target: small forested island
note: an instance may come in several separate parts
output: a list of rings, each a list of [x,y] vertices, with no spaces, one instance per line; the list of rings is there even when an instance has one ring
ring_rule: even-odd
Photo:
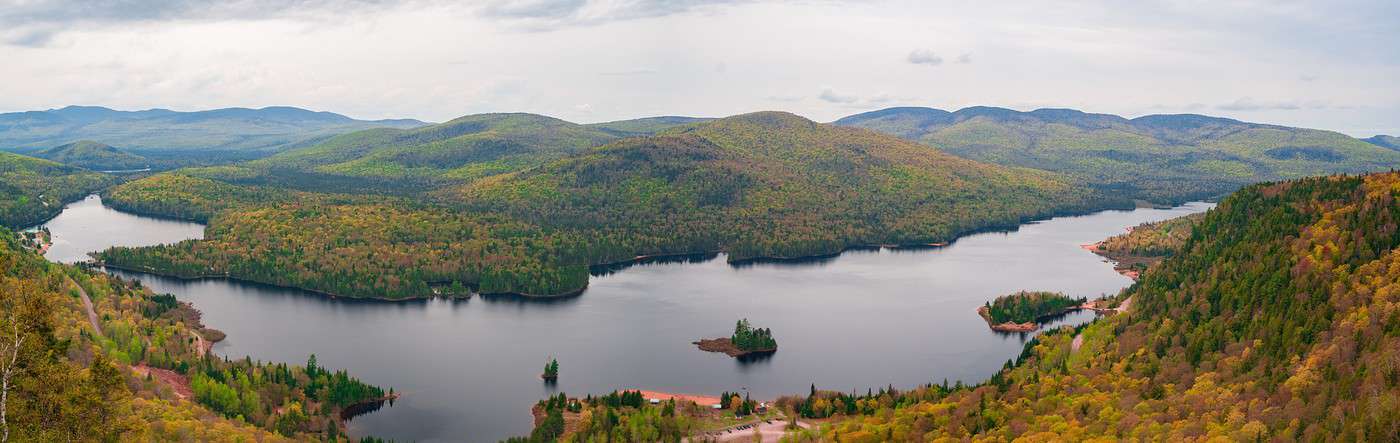
[[[752,328],[747,319],[741,319],[736,323],[735,332],[731,337],[727,338],[704,339],[694,342],[702,351],[724,353],[732,357],[739,357],[752,354],[775,352],[777,348],[776,340],[772,337],[771,330],[764,328]]]
[[[549,382],[557,381],[559,366],[556,359],[551,358],[549,362],[545,365],[543,373],[541,374],[541,378]]]
[[[978,312],[988,323],[992,330],[1003,332],[1027,332],[1035,330],[1038,326],[1037,320],[1049,316],[1080,308],[1087,302],[1086,298],[1072,298],[1061,293],[1044,291],[1020,291],[1012,294],[1000,296],[978,308]]]

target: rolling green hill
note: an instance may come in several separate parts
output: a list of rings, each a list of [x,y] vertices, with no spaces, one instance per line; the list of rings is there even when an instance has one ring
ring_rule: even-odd
[[[35,152],[34,156],[73,166],[96,171],[109,170],[132,170],[150,167],[151,163],[147,158],[132,154],[108,145],[87,140],[83,140]]]
[[[258,109],[228,108],[193,112],[182,112],[160,109],[137,111],[119,111],[101,107],[71,106],[59,109],[0,114],[0,147],[19,152],[26,152],[84,140],[97,140],[143,154],[147,151],[258,151],[271,152],[285,147],[306,143],[342,133],[376,127],[412,128],[426,124],[415,120],[387,120],[365,121],[327,112],[317,112],[291,107],[270,107]]]
[[[679,116],[661,116],[591,124],[585,126],[602,130],[618,136],[626,137],[635,136],[654,135],[664,130],[679,126],[712,120],[708,118],[687,117]]]
[[[857,413],[822,430],[824,439],[843,441],[1011,441],[1392,441],[1400,424],[1400,369],[1394,351],[1400,344],[1400,238],[1395,227],[1400,220],[1400,173],[1323,177],[1250,186],[1230,196],[1201,219],[1181,248],[1118,297],[1132,302],[1128,310],[1077,329],[1067,328],[1046,333],[1031,342],[1017,362],[977,387],[960,389],[932,386],[846,409]]]
[[[998,164],[1037,168],[1070,174],[1102,188],[1157,202],[1173,202],[1220,195],[1250,183],[1330,173],[1381,171],[1400,165],[1400,153],[1335,132],[1250,123],[1198,115],[1152,115],[1132,119],[1065,109],[1043,109],[1027,112],[987,107],[973,107],[951,112],[927,108],[893,108],[854,115],[837,120],[834,124],[871,129],[929,145],[958,156]]]
[[[109,264],[183,276],[222,275],[349,296],[397,299],[456,293],[471,285],[482,291],[551,295],[573,293],[587,285],[587,266],[629,260],[641,255],[727,251],[732,259],[785,258],[830,254],[858,245],[937,243],[976,229],[1012,226],[1032,218],[1129,202],[1105,198],[1056,173],[978,163],[872,131],[820,124],[786,113],[762,112],[674,128],[656,136],[627,138],[530,167],[441,188],[417,197],[348,196],[289,192],[278,186],[251,185],[237,175],[265,166],[191,170],[157,175],[118,186],[105,194],[114,206],[209,220],[206,240],[147,248],[115,248],[100,255]],[[402,132],[386,130],[340,138],[319,148],[321,152],[296,151],[266,160],[301,168],[343,164],[372,156],[378,143],[358,143],[372,137],[395,140]]]
[[[643,249],[631,251],[645,254],[723,250],[733,259],[760,257],[793,257],[834,253],[852,245],[933,243],[948,240],[965,231],[992,226],[1012,226],[1033,217],[1091,206],[1092,194],[1057,174],[1020,168],[1006,168],[962,159],[876,132],[819,124],[785,112],[758,112],[675,128],[655,136],[625,139],[582,155],[463,188],[462,196],[474,209],[500,211],[545,227],[622,232]]]
[[[93,172],[43,159],[34,158],[15,154],[0,152],[0,224],[16,229],[40,223],[58,214],[64,205],[105,187],[115,182],[115,178],[109,175]]]
[[[412,193],[535,166],[609,142],[617,137],[611,133],[545,116],[516,113],[469,115],[445,123],[407,130],[380,128],[340,135],[311,146],[292,149],[267,158],[233,167],[189,171],[196,175],[238,183],[275,185],[317,191],[388,193]]]

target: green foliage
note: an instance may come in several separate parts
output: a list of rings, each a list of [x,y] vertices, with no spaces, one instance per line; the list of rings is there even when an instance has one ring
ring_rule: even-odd
[[[649,405],[639,391],[613,392],[605,396],[582,399],[571,399],[562,393],[539,402],[535,408],[536,413],[543,415],[529,437],[518,437],[504,440],[511,443],[578,442],[610,441],[623,442],[678,442],[691,432],[693,425],[690,417],[678,413],[675,401],[667,401],[657,405]],[[571,432],[566,432],[568,421],[576,423]]]
[[[617,137],[607,132],[544,116],[518,114],[481,114],[462,117],[445,123],[408,130],[374,129],[337,136],[315,145],[289,150],[268,158],[243,164],[237,176],[209,176],[240,184],[265,185],[322,192],[345,192],[412,195],[433,189],[533,167],[607,143]]]
[[[127,367],[131,359],[149,356],[146,362],[171,361],[166,351],[175,350],[178,358],[192,358],[193,348],[178,346],[184,340],[170,340],[185,330],[183,325],[165,320],[155,321],[140,314],[163,302],[147,300],[149,295],[103,274],[92,273],[74,267],[49,263],[36,255],[18,248],[11,232],[0,227],[0,345],[0,349],[11,350],[18,344],[7,395],[7,434],[11,441],[238,441],[286,441],[248,423],[218,418],[196,403],[175,400],[168,390],[156,390],[156,380],[135,377]],[[74,283],[91,293],[104,325],[104,335],[97,335],[88,327],[81,303],[71,293]]]
[[[1115,236],[1105,240],[1098,245],[1099,252],[1116,255],[1163,256],[1180,249],[1191,235],[1192,228],[1204,218],[1204,214],[1200,213],[1170,219],[1162,221],[1142,224],[1135,227],[1128,233]]]
[[[559,365],[557,359],[551,358],[549,362],[545,364],[544,370],[542,374],[543,378],[552,380],[558,378],[559,369]]]
[[[776,340],[773,338],[770,330],[766,328],[752,328],[747,319],[741,319],[736,324],[735,330],[731,337],[731,342],[742,351],[753,351],[774,350],[777,346]]]
[[[1179,249],[1119,297],[1133,299],[1131,310],[1079,328],[1050,331],[1030,342],[1023,357],[980,386],[952,392],[946,396],[893,405],[861,419],[838,421],[823,431],[824,437],[835,440],[863,434],[879,439],[1030,440],[1191,440],[1272,441],[1390,440],[1400,422],[1400,373],[1391,362],[1400,342],[1400,214],[1400,173],[1324,177],[1250,186],[1230,196],[1202,218]]]
[[[572,126],[550,119],[513,115],[475,116],[413,131],[380,130],[342,137],[256,164],[182,171],[124,183],[105,194],[117,208],[210,221],[205,240],[147,248],[115,248],[100,255],[109,265],[183,276],[226,276],[353,297],[407,298],[459,293],[467,285],[483,293],[570,294],[585,288],[588,266],[629,260],[642,255],[724,250],[732,260],[831,254],[852,246],[874,244],[924,244],[945,241],[972,230],[1016,225],[1028,219],[1128,202],[1104,198],[1054,174],[980,164],[939,153],[926,147],[865,131],[818,124],[790,114],[758,113],[676,128],[666,135],[626,139],[524,170],[437,189],[430,194],[398,198],[291,191],[281,187],[288,180],[321,180],[328,175],[279,174],[272,165],[304,171],[363,157],[394,140],[425,144],[501,133],[555,147],[550,155],[579,151],[588,143],[554,146],[574,139]],[[378,192],[348,184],[347,191]]]
[[[946,241],[971,230],[1014,225],[1031,218],[1106,204],[1100,196],[1078,190],[1072,183],[1053,174],[981,164],[938,153],[922,146],[865,131],[823,125],[789,114],[768,112],[742,115],[674,129],[657,136],[625,139],[581,155],[497,179],[485,180],[461,188],[459,197],[471,210],[501,212],[545,228],[585,232],[604,248],[591,248],[588,263],[602,263],[655,254],[723,250],[734,260],[768,257],[780,258],[830,254],[858,244],[922,244]]]
[[[1065,109],[1042,109],[1027,113],[998,108],[974,107],[952,112],[926,108],[893,108],[854,115],[835,121],[837,125],[867,128],[923,143],[962,157],[1009,166],[1021,166],[1067,173],[1103,190],[1162,203],[1173,203],[1222,195],[1250,183],[1328,173],[1384,171],[1400,162],[1400,153],[1335,132],[1257,124],[1197,115],[1151,115],[1130,120],[1111,115],[1091,114]]]
[[[1085,304],[1087,300],[1083,297],[1075,299],[1061,293],[1040,291],[1020,291],[1016,293],[1000,296],[984,305],[992,323],[997,324],[1010,322],[1015,323],[1023,323],[1034,322],[1039,319],[1048,316],[1061,313],[1068,309]]]
[[[655,135],[661,132],[675,127],[708,121],[713,119],[679,116],[660,116],[591,124],[585,126],[598,129],[622,137]]]
[[[20,228],[40,223],[58,214],[65,204],[81,198],[115,182],[115,177],[92,172],[46,160],[0,152],[0,225],[12,228]]]

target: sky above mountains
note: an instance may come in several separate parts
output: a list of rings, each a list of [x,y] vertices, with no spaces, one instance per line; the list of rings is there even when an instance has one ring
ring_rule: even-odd
[[[358,118],[415,118],[440,122],[465,114],[500,111],[536,112],[583,123],[656,115],[722,116],[762,109],[788,110],[821,121],[888,106],[927,106],[950,109],[982,104],[1015,108],[1064,107],[1132,116],[1159,113],[1200,113],[1263,122],[1337,130],[1357,136],[1400,133],[1400,3],[1389,1],[1277,2],[1271,1],[1022,2],[988,5],[960,2],[880,1],[821,1],[549,0],[453,2],[430,0],[235,0],[69,1],[0,0],[0,92],[0,112],[53,108],[82,103],[130,110],[157,107],[188,110],[235,106],[290,105],[342,113]]]

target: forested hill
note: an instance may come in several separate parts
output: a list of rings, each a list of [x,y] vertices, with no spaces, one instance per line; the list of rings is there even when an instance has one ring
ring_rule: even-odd
[[[660,116],[590,124],[585,126],[602,130],[620,136],[630,136],[653,135],[665,130],[679,126],[713,120],[709,118],[686,117],[682,116]]]
[[[626,139],[582,155],[463,188],[462,196],[472,207],[501,212],[549,228],[578,229],[627,237],[632,246],[626,254],[726,250],[734,260],[755,257],[794,257],[834,253],[852,245],[927,243],[949,240],[961,232],[993,226],[1012,226],[1033,217],[1088,208],[1101,202],[1066,178],[1041,171],[1007,168],[966,160],[870,131],[820,124],[786,112],[757,112],[676,128],[655,136]],[[621,250],[594,259],[595,262],[626,255]]]
[[[1400,172],[1369,175],[1324,177],[1250,186],[1226,198],[1199,223],[1180,251],[1149,271],[1119,297],[1133,299],[1128,312],[1104,318],[1076,332],[1070,328],[1038,337],[1015,365],[978,387],[950,392],[935,386],[903,395],[892,412],[870,407],[868,416],[846,420],[825,430],[830,439],[844,441],[928,441],[944,437],[990,441],[1087,439],[1173,441],[1216,439],[1235,441],[1394,441],[1400,422],[1400,298]]]
[[[97,171],[108,170],[131,170],[149,167],[151,163],[148,159],[105,144],[87,140],[83,140],[35,152],[34,156],[69,165]]]
[[[1175,202],[1221,195],[1250,183],[1332,173],[1382,172],[1400,164],[1400,152],[1334,132],[1250,123],[1199,115],[1153,115],[1130,119],[1104,114],[1094,114],[1066,109],[1041,109],[1029,112],[989,107],[972,107],[952,112],[928,108],[892,108],[849,116],[836,121],[837,125],[862,127],[931,145],[951,154],[981,161],[1064,172],[1101,187],[1157,202]]]
[[[204,172],[204,176],[239,183],[275,184],[281,186],[314,191],[323,190],[387,193],[411,193],[535,166],[598,146],[619,137],[611,133],[541,115],[517,113],[468,115],[445,123],[407,130],[381,128],[344,134],[312,146],[293,149],[268,158],[239,165]]]
[[[972,230],[1013,226],[1028,219],[1130,203],[1096,193],[1056,173],[980,163],[943,154],[931,148],[867,130],[820,124],[787,113],[763,112],[677,127],[655,136],[627,138],[530,167],[406,197],[354,196],[288,191],[279,187],[250,184],[267,178],[255,167],[185,170],[124,183],[104,195],[120,208],[210,221],[205,240],[148,248],[115,248],[100,255],[110,264],[181,276],[222,275],[349,296],[396,299],[460,293],[469,285],[481,291],[553,295],[577,292],[587,284],[587,266],[629,260],[642,255],[727,251],[732,259],[829,255],[853,246],[875,244],[920,244],[947,241]],[[277,177],[307,177],[268,168]]]
[[[47,262],[35,252],[20,246],[13,231],[0,227],[0,347],[5,353],[5,432],[11,441],[28,442],[69,441],[343,441],[339,414],[349,405],[386,397],[383,389],[362,383],[344,372],[319,367],[311,355],[306,366],[217,357],[200,345],[215,333],[200,324],[197,310],[169,295],[154,294],[135,282],[125,281],[101,272]],[[87,312],[84,298],[92,302]]]
[[[0,114],[0,148],[25,152],[57,146],[82,140],[94,140],[136,151],[189,150],[242,150],[269,151],[350,131],[376,127],[412,128],[425,124],[415,120],[357,120],[338,114],[287,107],[270,107],[258,109],[229,108],[190,112],[155,109],[140,111],[120,111],[102,107],[70,106],[58,109]]]
[[[58,214],[65,204],[115,183],[115,177],[57,163],[52,161],[15,154],[0,152],[0,225],[15,228],[21,228],[40,223]]]

